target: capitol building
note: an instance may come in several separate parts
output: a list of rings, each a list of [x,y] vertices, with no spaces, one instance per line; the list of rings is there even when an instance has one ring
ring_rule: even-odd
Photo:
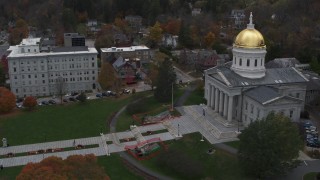
[[[230,125],[238,123],[244,126],[248,126],[252,122],[266,117],[271,112],[281,113],[287,116],[293,121],[299,121],[300,117],[300,112],[303,111],[306,92],[306,83],[308,80],[302,73],[293,67],[287,68],[283,68],[265,69],[266,45],[262,34],[254,28],[252,12],[250,16],[250,21],[246,29],[242,30],[236,37],[232,48],[233,57],[232,62],[225,63],[221,63],[216,66],[205,71],[205,98],[207,101],[207,107],[213,110],[215,114],[221,117]]]

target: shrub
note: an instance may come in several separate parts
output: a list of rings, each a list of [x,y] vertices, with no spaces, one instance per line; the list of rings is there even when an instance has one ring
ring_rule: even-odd
[[[23,106],[27,108],[29,109],[27,110],[31,110],[34,109],[35,106],[36,108],[37,102],[36,98],[32,96],[29,96],[25,98],[23,102]]]

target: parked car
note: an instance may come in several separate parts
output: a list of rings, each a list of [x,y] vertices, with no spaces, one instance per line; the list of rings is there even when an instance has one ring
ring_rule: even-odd
[[[48,103],[51,104],[56,104],[56,101],[54,100],[49,100]]]
[[[77,100],[73,97],[69,97],[69,101],[73,101],[73,102]]]
[[[102,92],[101,94],[102,96],[106,96],[107,97],[111,95],[107,92]]]
[[[99,93],[95,95],[97,96],[95,97],[102,98],[102,94]]]
[[[68,102],[68,100],[67,99],[63,99],[63,102]]]
[[[124,89],[123,92],[125,94],[130,94],[130,90],[128,89]]]
[[[75,96],[79,94],[78,92],[75,92],[71,93],[71,96]]]
[[[41,101],[41,104],[44,105],[49,105],[49,102],[44,100],[45,101]]]

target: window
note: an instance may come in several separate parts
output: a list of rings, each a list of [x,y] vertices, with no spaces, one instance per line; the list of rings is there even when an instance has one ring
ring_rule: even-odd
[[[92,57],[92,60],[94,60],[94,57]]]
[[[247,59],[247,67],[251,66],[250,65],[250,61],[251,60]]]
[[[240,57],[240,66],[242,66],[242,59]]]
[[[17,79],[17,76],[14,76],[14,79]]]
[[[16,91],[17,94],[19,92],[17,88]]]
[[[300,97],[300,93],[296,93],[296,98],[299,98]]]
[[[92,67],[94,67],[95,63],[92,63]]]
[[[254,107],[251,103],[251,114],[253,114],[253,111]]]
[[[92,71],[92,74],[96,73],[94,72],[96,71]]]
[[[95,80],[95,77],[93,75],[92,80]]]
[[[31,75],[28,75],[29,80],[31,77]]]
[[[45,80],[41,81],[44,83],[42,84],[45,84]]]
[[[290,110],[289,117],[292,118],[293,116],[293,110]]]
[[[42,77],[45,77],[45,74],[42,74]]]
[[[13,71],[14,69],[14,72],[16,72],[16,68],[14,67]]]
[[[248,104],[249,103],[245,102],[245,110],[249,109],[248,108]]]
[[[30,49],[28,49],[28,52],[30,52]]]
[[[257,59],[255,59],[255,61],[254,66],[257,67]]]
[[[24,79],[24,75],[22,75],[22,79]]]

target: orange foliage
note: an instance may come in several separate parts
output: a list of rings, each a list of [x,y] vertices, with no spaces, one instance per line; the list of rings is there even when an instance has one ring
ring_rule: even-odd
[[[212,47],[213,44],[215,39],[215,34],[211,32],[208,32],[206,36],[204,38],[204,42],[206,47],[208,48]]]
[[[166,24],[166,25],[164,29],[165,29],[165,31],[173,35],[178,35],[180,31],[181,23],[181,21],[180,20],[172,19]]]
[[[0,87],[0,113],[5,113],[11,111],[15,106],[16,97],[15,96],[12,92],[7,89],[3,87]]]
[[[63,159],[55,156],[49,157],[43,160],[39,163],[30,163],[25,166],[17,177],[16,180],[29,179],[57,179],[61,180],[68,179],[101,179],[106,180],[110,179],[105,173],[103,168],[98,165],[96,157],[92,154],[88,155],[77,155],[69,156],[66,160],[61,160]]]
[[[29,97],[26,97],[23,103],[23,106],[29,108],[29,109],[33,109],[37,104],[37,102],[36,98],[32,96],[27,96]]]

